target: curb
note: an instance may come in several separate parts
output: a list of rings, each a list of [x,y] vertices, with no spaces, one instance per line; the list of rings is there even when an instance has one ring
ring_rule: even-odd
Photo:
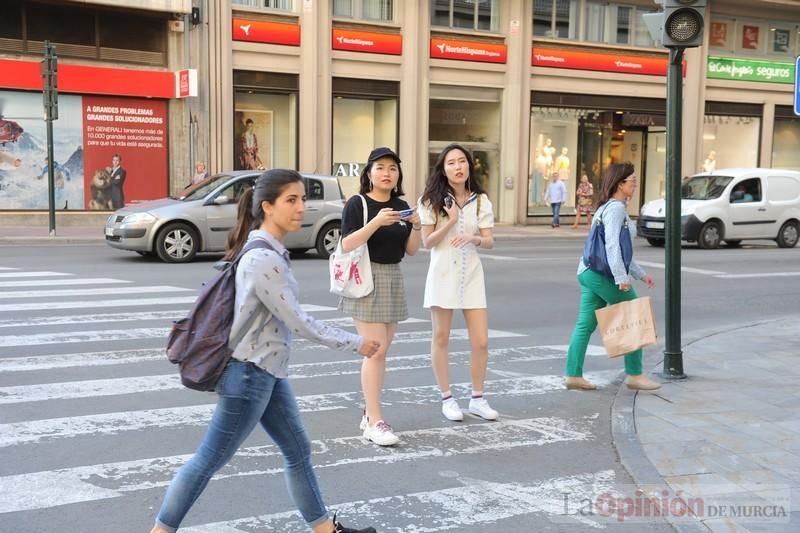
[[[57,245],[92,244],[96,244],[105,242],[102,238],[94,237],[77,237],[57,236],[53,237],[47,236],[38,236],[34,237],[0,237],[0,245],[30,246]]]

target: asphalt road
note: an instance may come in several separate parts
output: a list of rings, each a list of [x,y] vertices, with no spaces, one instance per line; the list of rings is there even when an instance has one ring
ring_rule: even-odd
[[[424,252],[403,262],[412,321],[403,325],[389,355],[384,414],[404,441],[396,449],[381,449],[360,439],[359,361],[353,357],[298,341],[293,358],[293,382],[314,447],[314,461],[327,504],[350,524],[373,524],[381,532],[435,531],[504,532],[608,530],[617,531],[670,531],[662,521],[623,525],[594,513],[588,503],[604,493],[630,495],[630,478],[619,463],[610,437],[610,411],[622,362],[605,358],[599,347],[586,359],[588,376],[605,387],[594,393],[566,392],[561,384],[564,354],[577,310],[578,294],[575,272],[582,241],[573,239],[517,238],[503,240],[484,256],[492,331],[487,396],[503,417],[493,424],[468,416],[458,425],[442,418],[429,365],[429,316],[421,306],[428,255]],[[148,531],[172,474],[200,442],[215,396],[182,389],[162,351],[169,320],[182,316],[218,256],[207,256],[190,265],[169,265],[99,245],[0,247],[0,522],[5,532]],[[796,283],[800,273],[800,249],[784,250],[765,243],[729,250],[683,249],[683,343],[710,331],[798,312]],[[209,486],[186,519],[184,532],[305,531],[283,486],[280,457],[265,435],[256,431],[239,454]],[[308,255],[292,260],[304,302],[316,317],[350,328],[327,289],[327,263]],[[656,280],[656,290],[636,289],[651,295],[663,330],[663,251],[637,241],[636,257]],[[451,374],[457,396],[468,395],[467,339],[457,318],[451,345]],[[658,367],[659,348],[647,350],[647,369]]]

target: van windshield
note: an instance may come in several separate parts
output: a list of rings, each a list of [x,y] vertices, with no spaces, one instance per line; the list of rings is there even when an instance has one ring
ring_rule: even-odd
[[[682,184],[681,191],[681,198],[691,200],[707,200],[719,198],[727,186],[733,178],[729,176],[696,176],[689,179]]]

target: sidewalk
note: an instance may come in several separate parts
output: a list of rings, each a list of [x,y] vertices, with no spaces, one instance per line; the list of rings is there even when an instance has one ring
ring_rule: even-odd
[[[675,494],[680,490],[685,498],[701,498],[705,505],[704,517],[674,520],[673,524],[678,531],[750,532],[773,532],[800,531],[800,386],[800,351],[797,326],[800,315],[779,320],[752,324],[712,333],[686,345],[683,357],[686,380],[667,381],[657,393],[635,393],[621,386],[613,407],[613,436],[622,462],[638,485]]]
[[[90,244],[104,241],[103,226],[70,226],[57,224],[55,237],[50,237],[48,225],[24,226],[8,226],[0,227],[0,244],[33,244],[37,245],[48,244],[76,244],[81,243]],[[560,238],[568,238],[585,239],[589,229],[584,225],[577,229],[572,229],[567,225],[557,228],[553,228],[548,225],[536,225],[522,226],[499,224],[494,229],[495,238],[504,239],[523,239],[531,237]]]

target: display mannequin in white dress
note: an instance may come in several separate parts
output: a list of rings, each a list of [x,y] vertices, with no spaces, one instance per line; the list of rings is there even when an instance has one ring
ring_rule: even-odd
[[[450,390],[448,371],[448,348],[453,311],[461,308],[466,323],[472,350],[470,360],[472,391],[469,407],[470,412],[485,419],[495,420],[499,415],[482,396],[488,360],[488,320],[483,269],[477,248],[491,249],[495,243],[492,233],[494,222],[491,202],[480,186],[474,172],[474,163],[468,150],[456,144],[451,144],[440,153],[419,204],[423,243],[431,252],[424,297],[424,307],[430,308],[432,323],[432,364],[436,380],[442,395],[442,412],[448,420],[459,421],[463,419],[462,411]]]

